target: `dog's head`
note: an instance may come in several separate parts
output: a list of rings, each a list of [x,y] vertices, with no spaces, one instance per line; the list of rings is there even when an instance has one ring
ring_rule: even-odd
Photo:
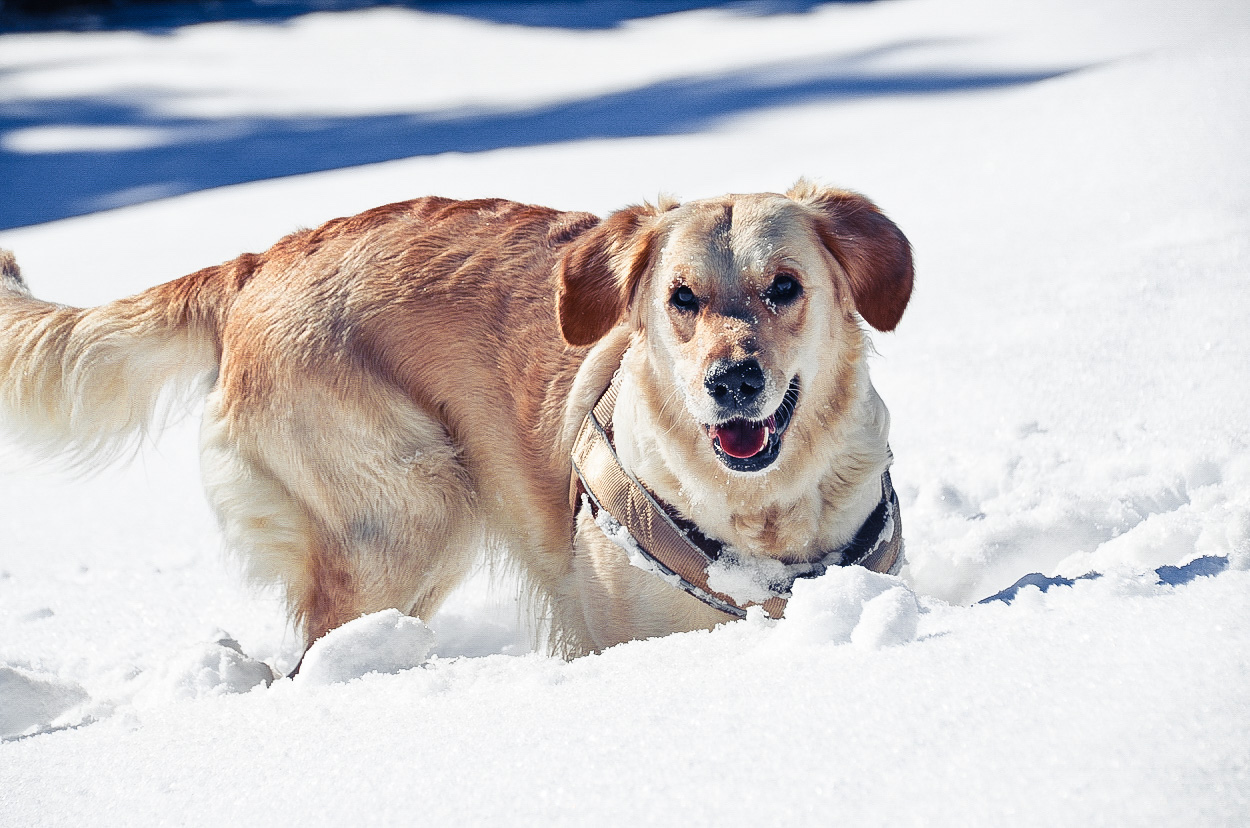
[[[902,232],[864,196],[800,183],[786,195],[760,194],[630,208],[616,213],[572,243],[560,259],[559,321],[564,339],[571,345],[591,345],[623,320],[644,333],[651,363],[671,376],[690,416],[702,427],[712,451],[724,466],[736,472],[758,472],[770,468],[780,455],[787,431],[804,405],[818,418],[828,402],[838,367],[859,358],[859,317],[882,332],[895,328],[911,296],[913,271],[910,247]]]

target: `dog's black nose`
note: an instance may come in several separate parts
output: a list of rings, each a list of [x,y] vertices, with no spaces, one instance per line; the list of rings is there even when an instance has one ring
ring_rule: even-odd
[[[737,411],[749,408],[763,390],[765,385],[764,373],[758,361],[750,359],[735,363],[719,363],[709,370],[705,378],[705,388],[714,401],[723,408]]]

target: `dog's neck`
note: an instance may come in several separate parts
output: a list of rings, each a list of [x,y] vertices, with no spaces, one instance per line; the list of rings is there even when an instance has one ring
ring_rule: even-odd
[[[862,370],[853,366],[839,384],[844,392],[836,407],[842,414],[820,424],[821,445],[804,444],[805,431],[800,410],[781,458],[767,471],[750,474],[734,473],[723,466],[710,449],[703,429],[670,394],[661,397],[658,384],[639,380],[652,370],[642,349],[633,346],[622,358],[621,392],[612,423],[621,464],[659,498],[698,525],[701,531],[733,548],[737,553],[778,559],[791,564],[815,561],[824,551],[849,542],[881,500],[881,477],[888,464],[888,413]],[[808,399],[799,405],[821,405],[823,401]]]

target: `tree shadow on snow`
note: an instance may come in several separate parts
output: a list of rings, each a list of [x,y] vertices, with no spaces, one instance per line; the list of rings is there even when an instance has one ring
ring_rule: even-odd
[[[170,32],[184,26],[207,22],[240,21],[278,24],[308,13],[350,11],[379,7],[403,8],[468,18],[499,24],[582,30],[612,29],[633,20],[704,9],[721,9],[747,17],[808,13],[819,6],[864,3],[875,0],[544,0],[536,3],[513,0],[215,0],[211,2],[150,0],[6,0],[0,3],[0,31],[89,31],[138,30],[153,34]]]
[[[909,42],[852,54],[774,64],[715,75],[678,78],[627,90],[524,109],[462,109],[341,117],[242,117],[198,119],[170,115],[161,92],[135,92],[126,96],[70,98],[0,105],[0,179],[5,182],[5,198],[0,201],[0,229],[27,225],[219,186],[447,152],[476,152],[590,139],[688,134],[704,130],[727,117],[768,107],[888,96],[921,95],[996,88],[1031,83],[1064,74],[1075,69],[1015,71],[948,70],[878,71],[863,67],[869,59],[933,44]]]

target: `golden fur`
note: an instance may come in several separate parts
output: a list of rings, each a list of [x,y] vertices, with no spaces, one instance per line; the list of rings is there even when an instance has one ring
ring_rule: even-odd
[[[209,380],[202,435],[203,482],[227,541],[257,581],[279,584],[307,643],[362,613],[391,608],[429,618],[487,543],[506,548],[545,609],[556,649],[572,656],[635,638],[715,625],[728,617],[636,568],[586,515],[571,512],[569,448],[578,425],[619,366],[624,383],[613,426],[622,463],[667,503],[740,554],[789,561],[809,559],[850,538],[876,504],[887,457],[888,414],[868,380],[860,318],[885,331],[897,324],[911,293],[911,253],[900,231],[863,196],[800,183],[786,195],[762,194],[628,208],[605,219],[497,200],[458,202],[434,197],[390,205],[289,236],[261,255],[246,255],[97,309],[54,306],[31,297],[10,254],[0,252],[0,416],[24,442],[48,453],[68,451],[87,462],[104,460],[154,421],[165,386]],[[731,471],[715,454],[709,434],[721,416],[708,398],[708,373],[746,360],[762,367],[761,412],[777,408],[793,376],[802,394],[774,463],[760,471]],[[800,283],[803,292],[783,307],[767,299],[779,273]],[[676,307],[677,286],[698,297],[698,309]]]

